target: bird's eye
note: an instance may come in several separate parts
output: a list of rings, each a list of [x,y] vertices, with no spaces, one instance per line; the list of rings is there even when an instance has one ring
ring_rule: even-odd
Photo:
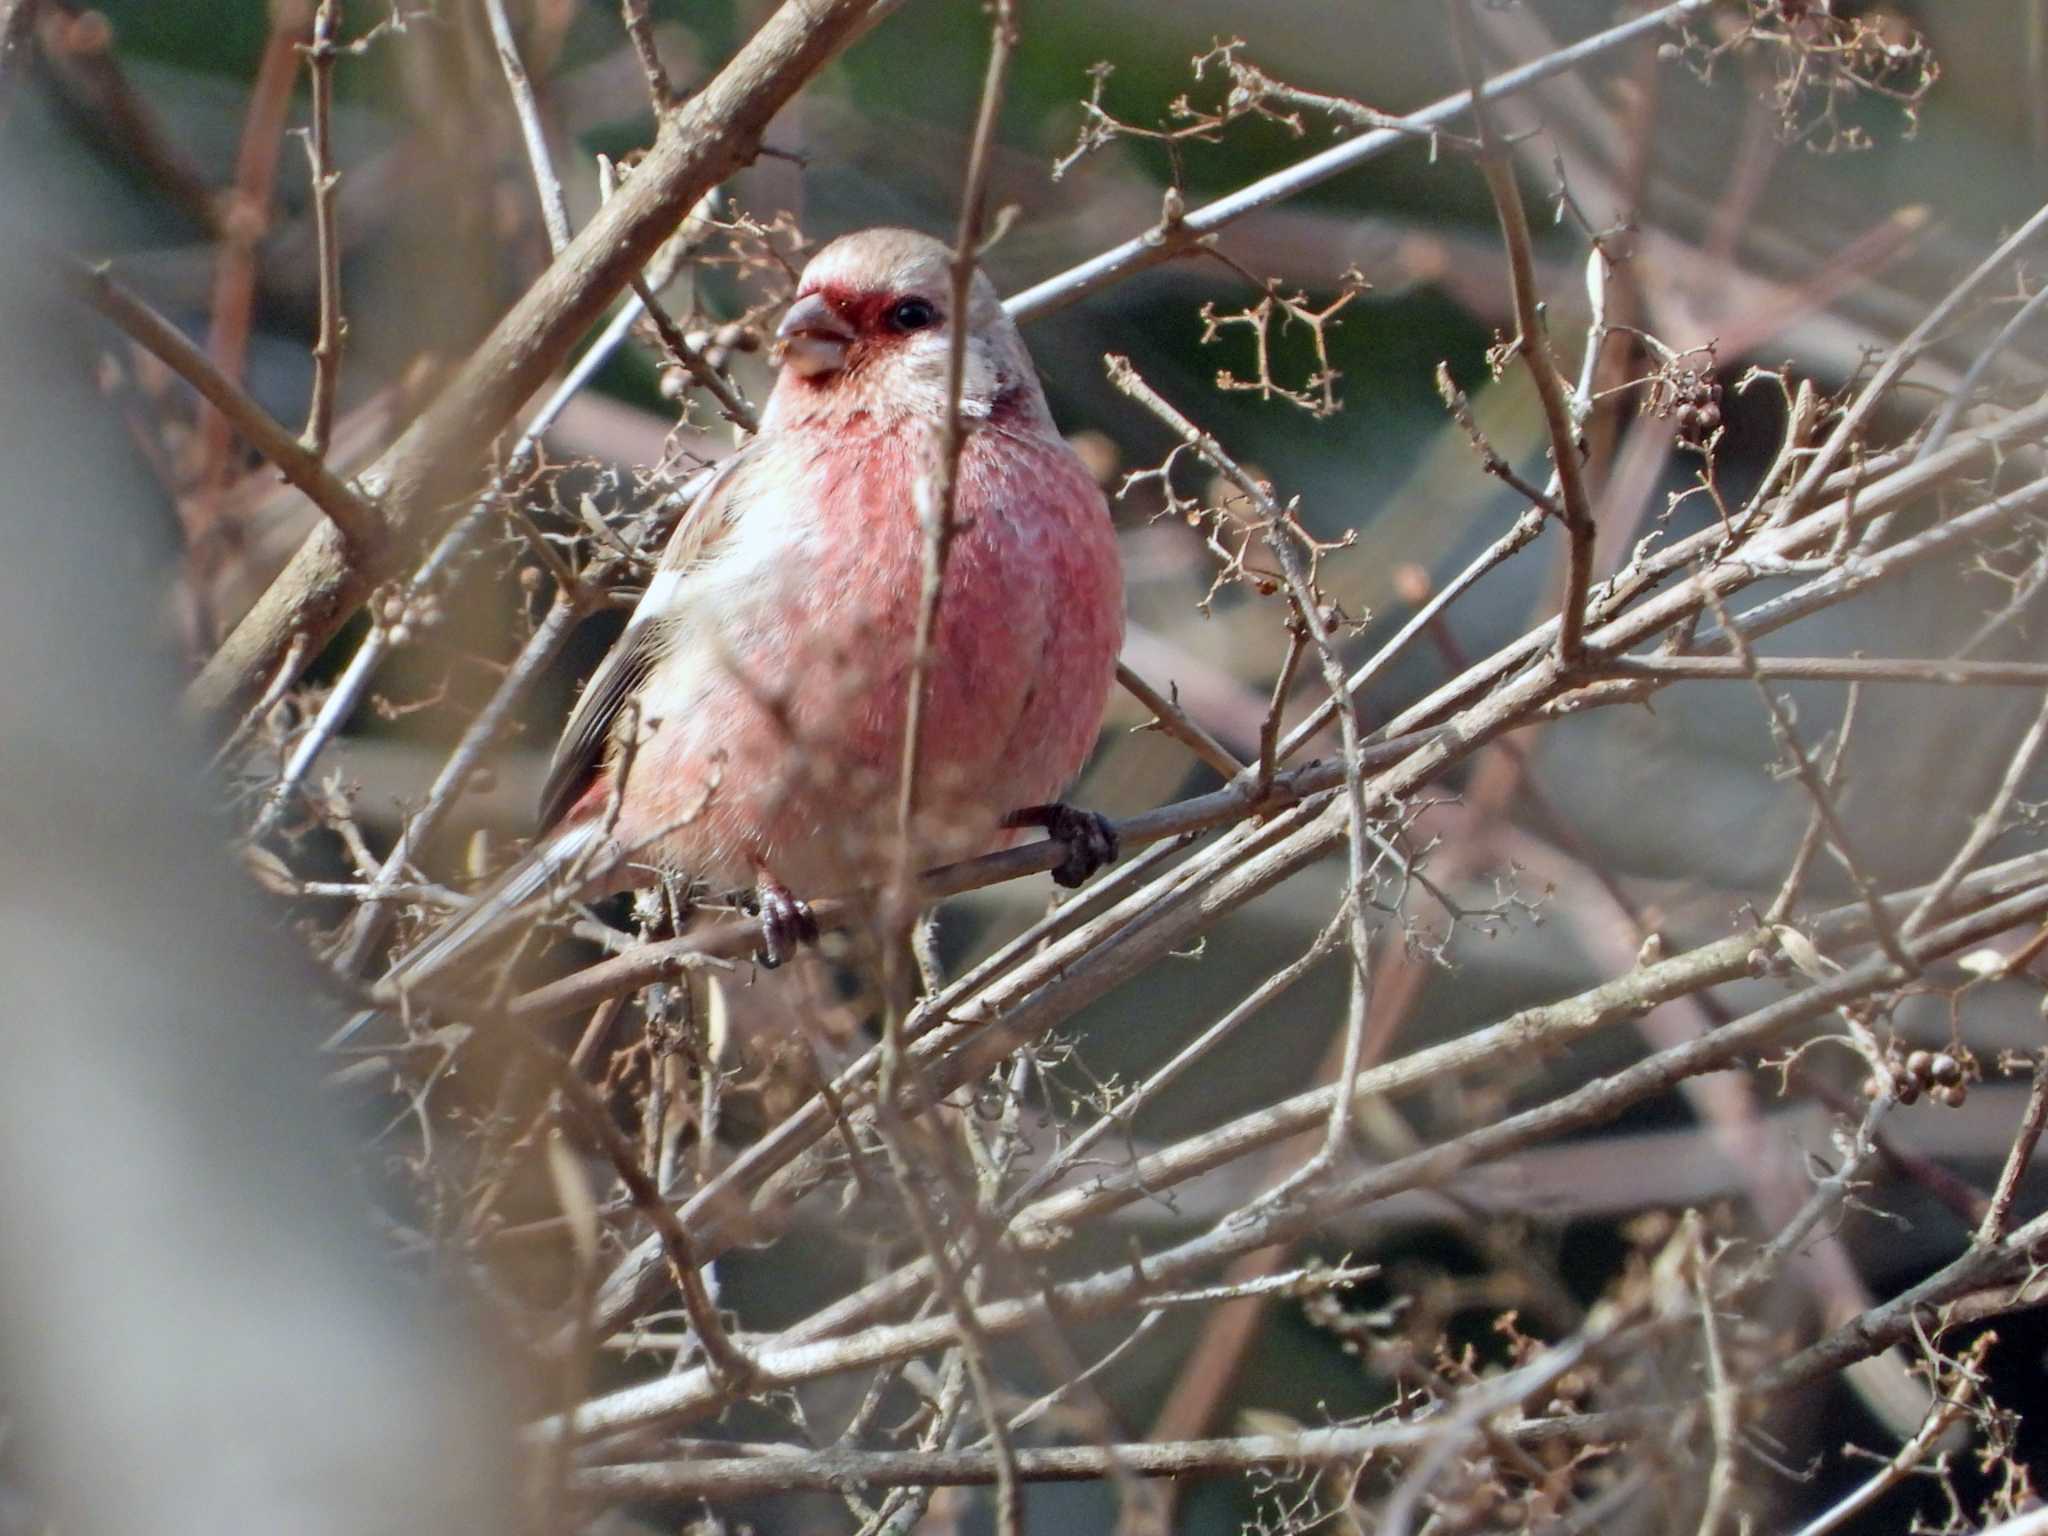
[[[924,299],[912,297],[901,300],[889,311],[889,320],[892,327],[899,332],[915,331],[932,325],[937,320],[937,311],[933,304]]]

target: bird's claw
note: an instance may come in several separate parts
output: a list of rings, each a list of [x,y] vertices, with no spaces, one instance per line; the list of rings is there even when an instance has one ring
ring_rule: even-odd
[[[1050,871],[1054,882],[1065,888],[1077,888],[1095,873],[1117,859],[1120,841],[1114,825],[1103,815],[1059,803],[1022,808],[1005,817],[1005,825],[1014,827],[1035,826],[1044,830],[1049,838],[1065,844],[1065,858]]]
[[[818,923],[810,908],[777,881],[764,877],[757,886],[754,899],[761,936],[761,947],[757,954],[758,963],[765,969],[777,969],[803,944],[816,942],[820,934]]]

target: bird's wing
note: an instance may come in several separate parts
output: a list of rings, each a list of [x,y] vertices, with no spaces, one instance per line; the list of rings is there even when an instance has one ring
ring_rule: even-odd
[[[717,466],[680,518],[654,573],[619,638],[585,688],[555,747],[541,796],[539,825],[543,832],[553,827],[588,787],[600,769],[614,729],[629,700],[640,690],[661,655],[677,589],[731,525],[737,505],[733,490],[750,455],[744,449]]]

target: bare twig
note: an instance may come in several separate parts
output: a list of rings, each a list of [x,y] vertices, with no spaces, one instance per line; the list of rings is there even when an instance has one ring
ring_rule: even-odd
[[[912,832],[917,803],[924,715],[946,565],[953,537],[960,462],[969,428],[960,404],[965,384],[969,303],[984,229],[988,162],[1017,36],[1013,0],[996,0],[990,52],[966,173],[951,268],[946,385],[947,412],[931,472],[920,478],[917,490],[924,551],[919,605],[909,673],[904,745],[897,794],[897,869],[892,883],[900,903],[908,894],[914,851]]]
[[[546,1067],[561,1097],[575,1113],[583,1128],[598,1141],[642,1215],[652,1224],[666,1251],[672,1280],[676,1284],[692,1328],[705,1353],[709,1368],[732,1391],[739,1392],[762,1383],[760,1371],[732,1340],[703,1281],[701,1267],[688,1236],[642,1164],[629,1140],[617,1129],[607,1109],[569,1061],[551,1048],[514,1029],[506,1035],[522,1052]]]
[[[676,94],[658,54],[646,0],[621,0],[622,20],[647,83],[651,102],[658,118],[675,106]]]
[[[375,502],[334,475],[318,455],[269,415],[241,386],[219,371],[197,347],[141,300],[113,280],[105,266],[89,268],[67,262],[64,274],[70,290],[189,383],[261,454],[326,515],[338,546],[360,552],[359,559],[375,559],[387,543],[384,521]],[[285,635],[276,667],[264,681],[274,685],[294,636]]]
[[[1950,1364],[1951,1384],[1933,1406],[1922,1425],[1874,1475],[1798,1531],[1795,1536],[1825,1536],[1841,1528],[1910,1476],[1939,1444],[1953,1425],[1971,1411],[1983,1387],[1982,1369],[1986,1352],[1997,1336],[1980,1334],[1961,1358]]]
[[[2004,831],[2007,815],[2048,734],[2048,691],[2044,693],[2035,716],[2009,760],[2006,771],[1988,804],[1976,815],[1964,839],[1924,899],[1906,921],[1902,930],[1910,935],[1938,913],[1949,892],[1977,858]]]
[[[2037,688],[2048,686],[2048,664],[2025,662],[1972,662],[1938,658],[1807,657],[1753,656],[1749,668],[1736,656],[1643,655],[1606,658],[1588,664],[1598,675],[1653,678],[1665,681],[1734,680],[1755,677],[1776,681],[1878,682],[1956,686]]]
[[[1795,515],[1812,502],[1821,485],[1861,435],[1872,413],[1933,337],[1939,336],[1982,284],[2048,226],[2048,205],[2043,206],[1947,293],[1890,352],[1825,439],[1814,452],[1788,495],[1789,515]]]
[[[636,275],[632,280],[632,287],[665,346],[676,360],[713,398],[726,420],[749,435],[759,430],[758,413],[738,392],[730,380],[707,360],[699,349],[693,346],[674,320],[658,302],[645,276]]]
[[[1160,225],[1019,294],[1007,302],[1012,316],[1020,321],[1038,318],[1166,261],[1199,248],[1217,232],[1242,217],[1281,202],[1339,174],[1403,147],[1458,117],[1470,104],[1469,92],[1459,92],[1405,117],[1399,127],[1376,130],[1336,145],[1238,191]],[[1517,92],[1644,38],[1655,36],[1707,7],[1709,0],[1679,0],[1488,81],[1487,90],[1497,96]]]
[[[1198,758],[1212,768],[1228,782],[1237,778],[1245,769],[1229,750],[1174,702],[1154,688],[1121,660],[1117,668],[1117,680],[1123,688],[1154,714],[1157,727],[1181,742]]]
[[[1559,661],[1569,669],[1580,660],[1586,601],[1592,578],[1594,519],[1584,476],[1569,390],[1550,351],[1548,331],[1542,319],[1529,226],[1512,164],[1489,110],[1469,0],[1453,0],[1448,9],[1452,34],[1471,90],[1471,106],[1480,142],[1479,164],[1495,203],[1508,256],[1511,295],[1518,331],[1510,349],[1522,360],[1536,389],[1549,437],[1553,471],[1560,489],[1561,516],[1569,539],[1565,590],[1557,639]]]
[[[1812,862],[1822,844],[1826,824],[1817,802],[1810,811],[1807,824],[1778,891],[1766,913],[1766,921],[1773,924],[1783,921],[1791,914]],[[1860,699],[1860,683],[1852,682],[1847,691],[1842,715],[1826,767],[1822,770],[1822,783],[1831,796],[1839,793]],[[1752,657],[1758,675],[1766,677],[1776,675],[1764,670],[1764,663]],[[1727,658],[1740,667],[1740,658]]]
[[[520,55],[503,0],[484,0],[494,45],[510,94],[541,207],[544,225],[551,253],[559,258],[568,245],[571,235],[559,178],[556,173],[533,87]]]
[[[1976,1238],[1979,1246],[1994,1246],[2003,1241],[2009,1226],[2012,1208],[2017,1192],[2048,1119],[2048,1051],[2036,1056],[2027,1105]]]
[[[1877,940],[1894,963],[1911,974],[1914,967],[1902,943],[1909,934],[1895,927],[1883,904],[1875,881],[1860,861],[1837,808],[1825,774],[1815,766],[1784,707],[1754,670],[1755,659],[1740,629],[1728,624],[1717,598],[1711,603],[1735,652],[1735,659],[1750,671],[1764,705],[1773,738],[1813,803],[1814,811],[1826,827],[1835,854],[1870,909]]]
[[[332,143],[333,77],[342,0],[319,0],[310,43],[305,48],[310,88],[311,118],[305,141],[311,177],[316,246],[319,270],[318,329],[313,351],[314,375],[306,425],[300,439],[314,455],[324,455],[331,438],[344,336],[341,302],[341,246],[335,220],[340,174],[335,167]]]
[[[875,1452],[835,1451],[781,1451],[731,1459],[591,1466],[578,1476],[581,1490],[618,1497],[721,1498],[786,1489],[993,1483],[998,1462],[990,1451]],[[1414,1453],[1438,1442],[1445,1428],[1438,1415],[1405,1422],[1302,1430],[1283,1434],[1159,1443],[1123,1443],[1104,1451],[1095,1447],[1028,1448],[1017,1451],[1017,1476],[1028,1481],[1098,1480],[1108,1475],[1113,1463],[1143,1477],[1170,1477],[1360,1461],[1376,1455]],[[1569,1419],[1528,1420],[1500,1431],[1519,1443],[1537,1445],[1586,1434],[1593,1424]],[[1609,1431],[1623,1429],[1629,1420],[1607,1416],[1596,1422]]]

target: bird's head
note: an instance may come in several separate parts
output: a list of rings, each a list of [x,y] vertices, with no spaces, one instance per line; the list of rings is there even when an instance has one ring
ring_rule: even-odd
[[[802,274],[795,298],[777,330],[782,372],[769,408],[771,420],[792,421],[816,415],[880,409],[942,417],[945,413],[949,348],[954,327],[965,326],[967,342],[961,409],[970,417],[989,417],[1001,402],[1042,410],[1042,395],[1021,339],[984,273],[975,272],[964,315],[953,314],[951,251],[942,241],[905,229],[877,228],[838,238],[819,250]]]

